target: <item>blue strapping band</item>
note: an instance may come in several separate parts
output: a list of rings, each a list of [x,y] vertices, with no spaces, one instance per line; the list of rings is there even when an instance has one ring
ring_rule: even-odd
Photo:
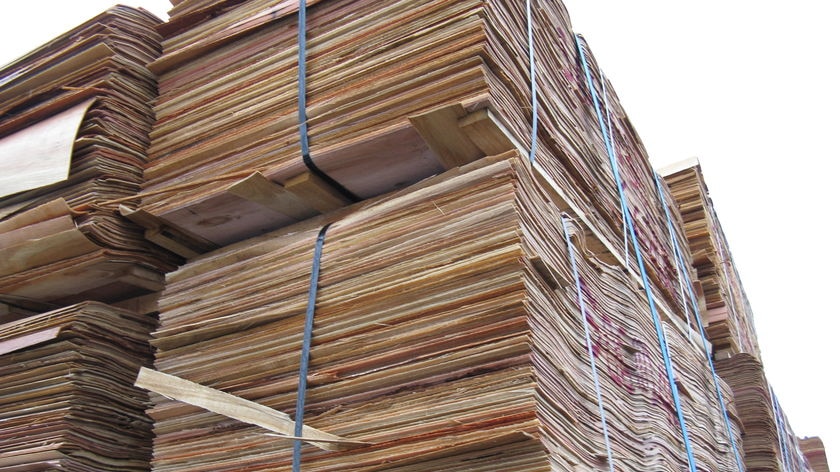
[[[623,211],[622,214],[622,228],[624,244],[624,252],[625,262],[629,267],[628,231],[626,219]],[[604,104],[606,115],[607,131],[608,131],[607,135],[609,138],[609,143],[613,143],[613,133],[611,115],[609,102],[606,98]],[[602,83],[602,96],[607,97],[606,81],[604,78],[603,71],[599,69],[600,79]]]
[[[302,346],[295,414],[294,435],[299,437],[303,436],[303,423],[309,364],[309,356],[313,329],[322,251],[326,233],[331,224],[327,224],[320,231],[316,240],[311,270]],[[292,468],[293,472],[300,472],[302,445],[301,440],[294,440],[293,449]]]
[[[617,187],[622,211],[626,219],[640,274],[657,335],[666,373],[685,447],[690,472],[697,472],[693,450],[682,410],[679,391],[676,382],[668,346],[655,303],[638,240],[632,216],[629,211],[618,167],[614,146],[609,137],[584,51],[579,34],[575,36],[577,45],[590,93],[597,116]]]
[[[533,28],[531,0],[526,0],[527,24],[529,62],[530,82],[531,104],[532,111],[531,134],[531,143],[529,153],[529,162],[534,162],[536,154],[537,144],[538,109],[534,46],[533,33]]]
[[[596,394],[608,463],[610,472],[614,471],[613,461],[606,417],[602,397],[600,384],[590,332],[586,315],[586,308],[573,246],[567,227],[567,218],[563,214],[562,221],[562,225],[576,286],[577,294],[577,299],[581,314],[581,320],[584,330],[586,343]]]
[[[774,421],[776,425],[778,441],[781,447],[783,471],[787,472],[791,470],[790,464],[791,462],[788,451],[786,438],[785,440],[786,431],[784,427],[784,421],[776,395],[771,386],[770,390],[771,400],[774,416]]]
[[[658,175],[654,172],[654,180],[657,188],[659,199],[665,213],[667,221],[669,234],[671,241],[683,277],[686,281],[685,287],[688,291],[691,301],[696,324],[703,340],[707,339],[703,326],[697,301],[696,294],[691,286],[687,268],[687,264],[681,249],[677,241],[672,218],[664,197],[664,193]],[[703,345],[709,367],[711,371],[721,412],[727,431],[732,452],[735,457],[739,472],[744,472],[744,467],[735,442],[731,424],[728,417],[720,385],[710,350],[704,341]]]
[[[306,113],[306,54],[307,50],[306,45],[306,0],[300,0],[298,12],[298,111],[299,129],[302,157],[304,163],[308,169],[336,190],[345,198],[353,202],[357,202],[361,199],[332,178],[317,166],[311,158],[308,133],[308,119]]]

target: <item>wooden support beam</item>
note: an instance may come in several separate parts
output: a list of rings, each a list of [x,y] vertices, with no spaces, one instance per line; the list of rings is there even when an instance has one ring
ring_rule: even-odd
[[[119,213],[131,221],[146,229],[144,237],[148,240],[166,249],[187,259],[193,258],[203,253],[211,251],[217,247],[214,243],[195,235],[190,234],[182,230],[175,228],[151,214],[141,209],[135,210],[123,205],[119,205]]]
[[[558,271],[546,263],[544,259],[538,256],[529,257],[529,261],[540,275],[553,290],[563,287],[569,286],[570,284]]]
[[[165,279],[164,275],[157,271],[146,268],[136,265],[129,265],[124,272],[117,280],[128,284],[135,287],[139,287],[154,292],[162,291],[165,286]]]
[[[140,315],[148,315],[159,312],[158,304],[160,296],[160,292],[154,292],[156,293],[151,293],[113,303],[110,305],[117,307],[126,309],[134,312]]]
[[[255,202],[277,212],[285,215],[292,219],[299,221],[315,216],[319,213],[305,201],[284,187],[266,178],[259,172],[255,172],[250,176],[228,187],[228,192],[243,199]]]
[[[284,182],[283,187],[294,196],[308,206],[320,213],[327,213],[352,203],[344,197],[335,189],[318,176],[308,171],[307,171]]]
[[[303,440],[321,449],[330,451],[345,450],[369,444],[364,442],[348,439],[305,426],[303,430],[304,437],[294,437],[294,422],[287,414],[248,400],[168,374],[143,367],[139,371],[135,386],[149,390],[172,399],[187,403],[236,420],[261,427],[278,434],[281,438]]]
[[[449,169],[469,163],[482,157],[487,154],[469,138],[459,127],[459,120],[468,115],[461,103],[442,107],[426,113],[409,117],[411,123],[436,155],[444,168]]]
[[[480,148],[485,155],[494,155],[517,149],[517,142],[490,109],[486,108],[469,114],[458,120],[458,126],[475,145]]]

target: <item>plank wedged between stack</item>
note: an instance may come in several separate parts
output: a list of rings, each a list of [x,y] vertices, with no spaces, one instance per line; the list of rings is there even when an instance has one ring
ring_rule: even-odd
[[[154,29],[161,21],[145,11],[124,7],[115,7],[95,17],[0,70],[0,150],[21,150],[20,146],[38,146],[33,130],[48,127],[67,127],[68,135],[60,147],[70,164],[65,176],[44,186],[27,187],[13,193],[3,191],[0,200],[0,238],[5,262],[16,261],[0,269],[0,293],[4,300],[26,300],[65,304],[87,299],[114,300],[161,289],[162,273],[175,267],[177,259],[144,238],[143,229],[119,216],[110,208],[99,208],[98,203],[132,195],[139,191],[153,117],[151,103],[156,95],[156,81],[146,65],[160,54],[159,38]],[[15,178],[26,179],[33,163],[12,154],[0,155],[5,169]],[[67,110],[78,110],[75,123],[49,121]],[[17,146],[2,147],[13,141]]]
[[[531,129],[530,82],[524,5],[520,2],[490,1],[379,2],[346,0],[311,2],[307,14],[307,115],[313,159],[317,166],[359,197],[366,198],[393,190],[457,165],[500,152],[487,149],[487,142],[462,136],[459,131],[478,113],[490,112],[521,149],[529,143]],[[161,31],[166,35],[163,56],[150,66],[161,76],[145,191],[152,193],[142,199],[141,207],[160,224],[223,246],[325,212],[305,197],[281,207],[242,193],[241,175],[171,193],[164,190],[215,176],[221,178],[233,172],[261,172],[260,189],[291,201],[302,194],[297,179],[307,172],[300,155],[297,110],[297,3],[251,2],[180,2]],[[539,123],[537,160],[566,191],[569,203],[616,247],[623,247],[622,219],[613,178],[565,9],[559,2],[547,2],[534,9]],[[645,152],[611,89],[607,86],[616,145],[629,182],[631,212],[642,220],[640,238],[656,282],[675,308],[679,296],[667,232]]]
[[[604,444],[568,257],[562,240],[561,217],[516,153],[472,163],[402,191],[203,255],[170,274],[160,301],[161,324],[153,336],[157,369],[292,414],[312,253],[316,233],[331,220],[322,257],[305,416],[306,425],[347,438],[374,443],[348,451],[330,452],[304,446],[305,470],[606,470]],[[582,271],[617,470],[682,470],[686,460],[649,312],[633,280],[620,269],[577,252]],[[252,427],[155,395],[150,415],[155,419],[154,471],[237,470],[287,470],[292,452],[289,443]],[[668,333],[699,464],[706,470],[734,470],[734,463],[704,359],[686,339],[669,327]]]
[[[147,341],[153,322],[147,317],[91,301],[0,325],[0,470],[140,471],[149,469],[148,462],[151,451],[151,421],[144,412],[148,404],[148,394],[132,386],[137,370],[151,363]]]

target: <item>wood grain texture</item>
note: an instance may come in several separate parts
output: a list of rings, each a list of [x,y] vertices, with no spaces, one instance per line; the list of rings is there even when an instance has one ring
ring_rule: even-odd
[[[98,303],[83,303],[35,315],[0,325],[0,469],[12,470],[147,471],[151,449],[151,421],[145,412],[149,399],[144,391],[132,385],[137,369],[152,362],[147,343],[152,323],[149,317]]]
[[[597,407],[566,248],[562,241],[559,210],[542,195],[545,191],[515,150],[506,155],[477,161],[398,192],[205,254],[170,275],[159,303],[161,324],[153,336],[157,369],[285,412],[294,406],[307,287],[314,241],[321,226],[331,220],[322,257],[305,415],[307,425],[350,439],[373,443],[346,451],[326,451],[304,446],[303,467],[315,471],[434,470],[500,470],[547,471],[559,460],[568,469],[607,470]],[[598,351],[597,359],[619,470],[681,469],[685,458],[647,304],[633,279],[619,269],[577,252],[587,295],[589,321]],[[286,471],[292,453],[255,429],[156,395],[150,413],[155,420],[154,471],[217,470],[224,467]],[[734,463],[711,385],[711,375],[704,357],[680,330],[668,325],[666,329],[699,464],[706,470],[733,470]]]
[[[242,422],[258,426],[279,434],[273,437],[303,440],[325,450],[342,450],[365,444],[361,442],[348,440],[304,425],[304,436],[294,436],[294,421],[286,414],[253,402],[170,375],[141,367],[134,385],[154,392],[172,399],[202,408]]]
[[[139,190],[153,116],[151,106],[156,94],[156,80],[145,65],[160,54],[160,38],[153,29],[161,21],[145,11],[115,6],[0,69],[0,181],[0,245],[4,254],[0,278],[0,294],[6,300],[22,300],[54,306],[86,300],[115,301],[161,288],[159,284],[150,284],[156,277],[137,276],[138,271],[156,271],[158,280],[178,263],[178,257],[145,239],[142,228],[97,203],[133,195]],[[49,181],[31,181],[29,172],[36,165],[44,171],[59,170],[61,175]],[[60,166],[51,161],[60,157]],[[80,277],[76,288],[73,277]]]

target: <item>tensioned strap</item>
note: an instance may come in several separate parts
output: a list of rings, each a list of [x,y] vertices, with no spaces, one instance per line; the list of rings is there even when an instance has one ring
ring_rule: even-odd
[[[771,386],[770,390],[771,402],[774,415],[774,421],[776,425],[777,435],[778,441],[781,448],[783,471],[787,472],[791,471],[791,460],[790,460],[787,446],[787,442],[785,438],[786,433],[783,416],[776,396]]]
[[[698,330],[703,340],[707,339],[701,318],[696,295],[691,285],[685,259],[676,237],[676,233],[670,211],[666,203],[659,176],[654,171],[654,178],[660,202],[666,215],[668,229],[673,251],[679,267],[678,276],[680,280],[681,290],[683,287],[682,280],[686,279],[685,288],[688,292]],[[705,341],[703,347],[712,376],[721,413],[726,427],[730,444],[739,472],[745,472],[734,438],[731,424],[728,417],[720,385],[710,350]]]
[[[322,252],[326,233],[331,224],[327,224],[320,231],[317,237],[314,252],[310,277],[307,306],[305,316],[303,339],[300,364],[299,377],[295,413],[294,435],[300,437],[303,432],[303,424],[308,371],[309,367],[309,358],[314,319]],[[300,472],[302,443],[300,440],[295,440],[293,445],[292,472]]]
[[[353,202],[360,201],[359,197],[337,182],[318,167],[311,158],[310,152],[308,130],[308,119],[306,113],[306,54],[307,50],[306,31],[306,0],[300,0],[298,12],[298,111],[299,129],[302,157],[304,163],[310,171],[331,186],[344,197]]]
[[[604,78],[603,71],[599,69],[600,78],[602,85],[602,94],[605,98],[604,102],[604,106],[606,114],[607,131],[608,131],[607,135],[609,138],[609,143],[613,143],[613,132],[611,116],[611,111],[609,101],[607,98],[607,92],[606,81]],[[630,265],[629,260],[628,231],[626,218],[624,212],[622,212],[622,230],[624,246],[624,250],[625,264]]]
[[[532,117],[531,128],[531,141],[529,153],[529,162],[534,162],[537,148],[537,135],[538,117],[537,90],[535,64],[535,59],[533,33],[533,26],[531,0],[526,0],[527,26],[529,61],[530,83]]]
[[[628,231],[635,253],[636,259],[649,307],[656,331],[668,381],[670,388],[678,421],[682,434],[690,472],[697,472],[693,450],[683,413],[678,389],[675,378],[667,341],[655,303],[636,232],[633,219],[628,207],[618,167],[614,146],[609,137],[585,54],[579,34],[575,38],[589,89],[611,165],[618,192],[621,207],[628,226]]]
[[[590,364],[598,405],[608,464],[610,472],[614,471],[613,461],[606,417],[602,397],[600,384],[591,337],[586,314],[586,307],[585,303],[574,251],[570,235],[567,226],[567,218],[564,213],[561,220],[569,258],[571,262],[572,270],[577,292],[577,299],[580,309],[581,317]]]

